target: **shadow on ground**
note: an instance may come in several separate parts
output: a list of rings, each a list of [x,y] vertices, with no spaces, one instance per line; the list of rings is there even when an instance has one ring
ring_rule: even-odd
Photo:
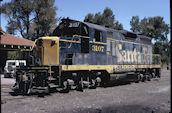
[[[60,112],[64,113],[63,112],[67,113],[71,112],[70,113],[76,112],[81,113],[170,113],[170,111],[165,111],[164,109],[164,112],[161,108],[161,110],[158,108],[152,108],[148,106],[140,105],[121,105],[123,106],[115,105],[111,105],[113,106],[109,106],[101,108],[81,108],[70,111],[60,111]],[[59,111],[57,112],[58,111],[54,111],[50,113],[58,113]]]

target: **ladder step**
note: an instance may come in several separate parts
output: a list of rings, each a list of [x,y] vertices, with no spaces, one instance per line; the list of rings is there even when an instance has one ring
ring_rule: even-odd
[[[91,83],[87,81],[83,81],[83,84],[87,86]]]
[[[50,84],[49,83],[50,88],[58,88],[59,86],[60,85]]]
[[[54,73],[54,71],[51,71],[51,73]],[[50,73],[50,71],[47,72]]]
[[[48,77],[48,80],[57,80],[57,79],[52,77]]]

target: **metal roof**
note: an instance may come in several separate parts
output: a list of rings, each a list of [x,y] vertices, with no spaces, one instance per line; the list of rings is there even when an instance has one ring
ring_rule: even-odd
[[[118,34],[123,34],[126,38],[127,36],[135,38],[140,37],[140,39],[144,39],[151,40],[152,38],[147,36],[141,35],[136,34],[136,33],[125,30],[117,30],[110,28],[108,28],[102,25],[99,25],[87,22],[83,22],[75,20],[70,19],[66,18],[68,19],[61,19],[64,20],[70,21],[73,22],[71,21],[75,22],[79,22],[84,24],[91,28],[96,29],[102,31],[113,32],[114,34],[114,32]]]
[[[10,45],[25,46],[32,46],[34,42],[33,41],[22,38],[17,37],[9,34],[3,31],[1,27],[0,31],[4,33],[2,35],[1,33],[0,44],[1,45]]]
[[[147,36],[142,35],[136,35],[141,38],[139,39],[151,40],[152,40],[152,38]]]
[[[85,22],[80,22],[86,24],[88,27],[92,28],[103,31],[106,31],[106,29],[103,25],[99,25],[91,23]]]

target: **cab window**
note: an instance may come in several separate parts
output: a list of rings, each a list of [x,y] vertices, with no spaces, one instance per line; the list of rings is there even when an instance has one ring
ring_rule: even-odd
[[[95,41],[100,42],[104,41],[102,39],[102,31],[96,30],[95,29],[94,35]]]

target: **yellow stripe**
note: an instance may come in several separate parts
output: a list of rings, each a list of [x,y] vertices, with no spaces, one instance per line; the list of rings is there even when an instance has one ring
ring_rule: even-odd
[[[96,42],[88,41],[91,43],[100,44],[107,45],[107,43],[100,42]]]
[[[121,40],[117,40],[110,38],[110,40],[121,42],[133,44],[142,45],[146,45],[144,44],[138,43],[126,41]],[[79,43],[81,42],[79,41],[74,41],[70,40],[60,39],[60,41],[70,42]],[[100,44],[107,45],[107,43],[99,42],[88,41],[91,43]]]
[[[16,67],[16,69],[48,69],[48,67]]]
[[[79,41],[74,41],[70,40],[60,39],[60,41],[68,42],[79,43],[81,42]]]
[[[51,36],[53,37],[49,36],[51,37],[41,37],[38,39],[49,40],[55,40],[59,39],[59,37],[55,37]]]
[[[107,38],[107,41],[109,39],[115,41],[127,43],[140,45],[146,45],[144,44],[133,42],[126,41],[122,40],[118,40],[110,38]]]
[[[81,42],[79,41],[74,41],[70,40],[60,39],[60,41],[68,42],[79,43]],[[91,43],[99,44],[108,45],[106,43],[100,42],[96,42],[88,41]]]
[[[62,70],[65,71],[70,71],[83,70],[107,70],[109,73],[112,69],[112,66],[108,65],[104,66],[106,65],[62,65]]]
[[[31,67],[31,69],[48,69],[48,67]]]
[[[131,69],[136,68],[134,69],[145,68],[161,68],[161,66],[159,65],[62,65],[62,70],[65,71],[69,71],[84,70],[105,70],[110,73],[113,73],[114,71],[114,69]]]

